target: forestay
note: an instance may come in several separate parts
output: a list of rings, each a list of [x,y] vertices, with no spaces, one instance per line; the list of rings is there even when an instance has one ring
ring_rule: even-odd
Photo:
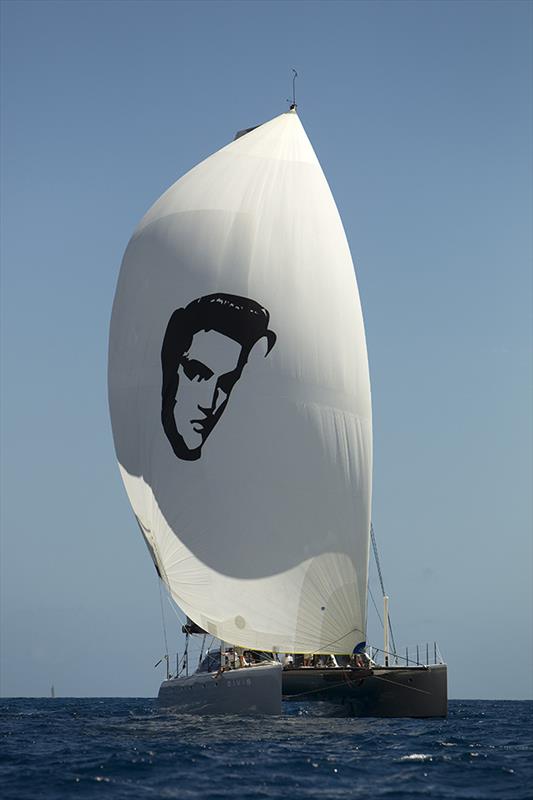
[[[251,648],[297,652],[349,652],[365,638],[372,457],[370,388],[363,322],[353,265],[339,214],[323,173],[297,114],[292,111],[274,118],[218,151],[181,178],[157,201],[138,226],[124,255],[112,313],[109,355],[109,397],[115,448],[126,490],[158,570],[177,604],[201,627],[227,642]]]

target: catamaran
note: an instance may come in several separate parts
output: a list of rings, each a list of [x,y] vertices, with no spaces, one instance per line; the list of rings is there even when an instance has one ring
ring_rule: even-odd
[[[221,642],[218,659],[209,651],[194,674],[169,675],[160,688],[160,704],[193,713],[280,714],[283,697],[325,701],[352,714],[387,716],[442,716],[446,714],[446,665],[439,663],[402,664],[385,642],[383,664],[377,664],[367,646],[367,592],[371,521],[372,443],[370,382],[363,319],[354,268],[342,222],[326,179],[293,103],[288,111],[256,127],[244,129],[231,142],[189,171],[168,189],[142,219],[129,242],[122,263],[112,313],[109,350],[109,402],[117,460],[129,500],[161,581],[187,618],[186,634],[209,635]]]

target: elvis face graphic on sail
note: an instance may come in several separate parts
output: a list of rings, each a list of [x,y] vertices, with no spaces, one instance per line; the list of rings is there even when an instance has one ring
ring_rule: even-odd
[[[218,293],[199,298],[172,313],[165,332],[161,353],[162,369],[162,405],[161,416],[163,428],[175,454],[179,459],[191,461],[200,459],[204,443],[224,412],[235,384],[240,378],[252,349],[261,339],[266,338],[266,356],[275,344],[276,334],[268,329],[269,315],[267,310],[251,299],[222,293]]]

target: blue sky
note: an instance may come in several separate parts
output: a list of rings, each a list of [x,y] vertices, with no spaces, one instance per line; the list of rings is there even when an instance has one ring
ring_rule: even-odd
[[[162,673],[152,667],[164,651],[156,575],[132,516],[116,467],[107,408],[106,367],[109,317],[122,253],[136,224],[155,199],[182,173],[233,138],[234,131],[273,117],[287,108],[293,66],[298,69],[298,110],[336,197],[355,261],[367,332],[373,394],[375,449],[373,514],[398,645],[437,640],[450,665],[450,697],[521,698],[531,696],[532,443],[531,112],[532,5],[525,2],[78,2],[19,2],[3,2],[2,183],[2,694],[46,695],[52,682],[60,695],[148,695],[156,693]],[[167,610],[167,628],[173,651],[182,645],[175,617]],[[371,610],[370,639],[379,643],[382,635]]]

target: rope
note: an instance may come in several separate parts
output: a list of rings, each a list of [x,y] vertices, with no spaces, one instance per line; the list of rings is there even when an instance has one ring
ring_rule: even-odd
[[[373,674],[363,676],[360,678],[354,679],[345,674],[343,681],[316,689],[306,691],[290,695],[284,695],[284,699],[292,699],[319,692],[323,693],[331,689],[347,685],[350,690],[354,688],[355,679],[357,682],[370,679],[374,679],[379,681],[383,681],[405,689],[429,695],[431,692],[394,681],[371,673]]]
[[[428,695],[432,694],[429,691],[420,689],[416,687],[404,684],[379,676],[373,675],[372,677],[376,679],[376,680],[380,680],[394,685],[403,688]]]
[[[283,695],[285,699],[291,699],[302,696],[318,692],[324,692],[331,689],[336,688],[340,686],[343,686],[347,683],[344,679],[343,681],[323,687],[316,689],[306,691],[290,695]]]
[[[357,632],[362,633],[359,628],[354,628],[347,632],[343,635],[337,639],[326,643],[327,644],[323,646],[319,649],[326,651],[327,651],[330,646],[340,641],[352,633]]]

